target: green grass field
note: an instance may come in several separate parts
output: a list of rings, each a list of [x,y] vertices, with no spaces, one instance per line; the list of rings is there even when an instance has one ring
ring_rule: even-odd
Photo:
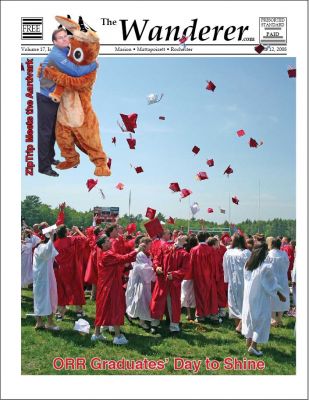
[[[26,317],[26,313],[33,313],[32,290],[22,290],[21,307],[22,372],[23,375],[44,375],[85,374],[90,375],[113,374],[130,374],[149,375],[160,374],[177,375],[182,374],[191,375],[195,373],[191,370],[174,370],[174,357],[182,357],[189,360],[201,360],[201,366],[197,374],[211,374],[290,375],[296,373],[296,346],[294,334],[295,319],[290,317],[283,317],[284,326],[280,328],[272,328],[269,343],[261,347],[264,352],[262,359],[265,363],[265,370],[225,370],[223,366],[225,357],[234,357],[242,361],[244,358],[258,360],[247,353],[244,338],[235,333],[232,321],[225,318],[222,325],[198,324],[187,321],[182,314],[182,333],[175,338],[169,335],[168,327],[163,320],[160,334],[154,335],[147,333],[137,326],[135,320],[132,326],[126,321],[123,331],[130,343],[126,346],[113,346],[111,334],[105,333],[108,338],[107,342],[90,342],[90,335],[82,335],[73,330],[74,322],[77,318],[73,311],[68,311],[63,321],[59,322],[61,332],[41,331],[34,331],[35,319],[30,316]],[[123,358],[130,360],[155,360],[162,359],[166,362],[164,370],[121,371],[117,370],[95,370],[90,367],[90,360],[95,357],[106,360],[119,360]],[[53,361],[54,357],[86,357],[87,370],[62,370],[58,371],[53,368]],[[95,303],[88,299],[85,309],[92,334],[95,315]],[[206,370],[204,362],[206,358],[220,361],[220,368],[216,370]]]

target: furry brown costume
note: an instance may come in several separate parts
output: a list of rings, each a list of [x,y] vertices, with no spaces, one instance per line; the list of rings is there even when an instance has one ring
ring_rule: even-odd
[[[107,165],[107,157],[103,150],[100,137],[99,124],[91,103],[92,87],[96,78],[96,71],[78,78],[72,77],[60,72],[56,68],[47,66],[44,71],[44,76],[48,79],[52,80],[56,83],[56,87],[52,95],[55,101],[60,99],[60,103],[57,116],[56,129],[56,140],[58,145],[65,160],[57,165],[57,169],[69,169],[79,164],[80,160],[79,154],[76,150],[75,145],[88,155],[90,159],[96,166],[94,174],[98,176],[107,176],[112,175]],[[56,20],[66,28],[72,32],[73,36],[70,40],[70,50],[67,58],[72,62],[78,65],[86,65],[96,60],[99,53],[100,44],[97,34],[93,31],[82,32],[78,23],[63,17],[56,17]]]

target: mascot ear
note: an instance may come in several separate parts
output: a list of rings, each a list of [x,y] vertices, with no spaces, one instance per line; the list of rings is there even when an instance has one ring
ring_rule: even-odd
[[[78,23],[68,18],[60,16],[56,16],[55,18],[57,22],[63,26],[65,28],[70,31],[72,31],[76,30],[80,31],[80,27]]]

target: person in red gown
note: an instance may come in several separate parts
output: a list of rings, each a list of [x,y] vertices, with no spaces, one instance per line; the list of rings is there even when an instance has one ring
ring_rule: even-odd
[[[189,268],[190,262],[190,257],[186,250],[182,247],[186,244],[187,236],[182,235],[177,238],[176,243],[165,251],[161,251],[161,256],[156,258],[153,266],[157,276],[150,304],[151,317],[153,318],[151,332],[156,333],[167,304],[167,306],[170,318],[170,332],[175,333],[180,331],[179,325],[181,313],[181,283],[185,276]]]
[[[102,232],[102,227],[91,227],[87,229],[87,234],[88,242],[90,249],[90,253],[84,278],[84,282],[88,285],[92,286],[90,301],[91,300],[95,301],[96,297],[96,289],[98,274],[98,264],[100,249],[97,245],[96,242],[98,238]]]
[[[224,281],[223,258],[227,248],[218,241],[217,244],[216,248],[217,258],[217,273],[216,277],[217,277],[216,281],[217,287],[217,294],[219,310],[219,316],[221,317],[225,317],[226,313],[225,309],[227,306],[227,286]]]
[[[191,251],[192,276],[193,276],[196,305],[196,322],[204,321],[204,319],[210,315],[216,315],[218,311],[217,291],[216,284],[216,262],[213,248],[206,243],[206,239],[210,235],[206,232],[199,232],[197,236],[199,242],[198,246],[194,247]]]
[[[115,333],[113,343],[119,345],[126,345],[128,341],[123,334],[120,333],[120,326],[124,325],[124,319],[126,307],[125,301],[125,297],[122,285],[122,275],[121,270],[124,264],[135,261],[137,253],[144,247],[141,244],[138,249],[133,251],[128,254],[118,254],[113,250],[110,239],[107,235],[102,235],[96,243],[101,250],[101,254],[99,263],[97,287],[96,308],[95,331],[91,338],[92,341],[103,340],[107,338],[100,333],[100,326],[113,326]]]
[[[291,273],[293,269],[294,265],[295,255],[295,246],[292,245],[291,242],[290,238],[286,237],[283,237],[282,242],[282,244],[280,250],[284,251],[287,253],[289,261],[288,278],[289,281],[291,281]]]
[[[55,270],[55,274],[57,283],[58,299],[58,318],[63,318],[67,305],[76,305],[77,316],[84,316],[82,307],[85,303],[82,272],[82,268],[81,264],[82,260],[81,255],[87,238],[79,230],[76,226],[72,227],[73,232],[78,234],[75,236],[67,236],[67,229],[65,225],[58,226],[57,234],[57,238],[54,243],[54,245],[59,254],[57,256],[55,260],[57,267]]]

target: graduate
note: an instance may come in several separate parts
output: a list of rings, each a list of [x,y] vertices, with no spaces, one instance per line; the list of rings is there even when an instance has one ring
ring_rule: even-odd
[[[135,261],[137,253],[145,249],[142,243],[138,249],[124,255],[116,253],[112,248],[111,241],[107,235],[103,235],[98,239],[97,244],[101,249],[101,254],[99,263],[97,287],[96,308],[95,331],[91,338],[92,341],[103,341],[107,339],[100,331],[101,326],[113,326],[115,335],[112,343],[119,345],[125,345],[129,342],[120,331],[120,326],[124,325],[124,319],[126,307],[125,300],[125,296],[122,285],[122,269],[124,264]]]
[[[218,237],[215,236],[208,239],[207,244],[212,247],[213,253],[214,265],[212,271],[212,277],[215,282],[216,292],[216,296],[214,296],[214,302],[217,301],[217,306],[218,314],[210,316],[210,320],[217,322],[223,322],[219,317],[225,317],[226,315],[225,307],[227,306],[227,302],[226,289],[224,281],[223,261],[223,257],[226,251],[226,247],[221,245]]]
[[[244,285],[244,267],[246,262],[250,256],[250,251],[246,250],[245,240],[243,236],[237,233],[235,233],[232,238],[231,248],[227,249],[223,258],[224,280],[228,285],[228,297],[229,317],[235,320],[236,333],[241,333],[241,326]]]
[[[88,285],[92,285],[90,300],[95,301],[96,297],[96,292],[98,273],[98,262],[100,254],[100,248],[96,244],[96,242],[102,232],[102,227],[91,227],[86,230],[87,234],[88,242],[90,248],[90,252],[89,256],[86,270],[84,278],[84,282]]]
[[[21,249],[21,287],[26,288],[33,283],[33,250],[41,240],[38,236],[34,235],[30,229],[25,229],[22,234]]]
[[[35,329],[45,329],[56,331],[60,328],[54,324],[53,315],[56,312],[58,299],[57,294],[57,285],[53,268],[54,260],[58,253],[54,246],[53,240],[54,232],[52,231],[45,236],[44,240],[39,243],[35,249],[33,255],[33,287],[34,309],[34,313],[36,316],[37,321]],[[43,320],[44,315],[48,317],[46,326],[44,325]]]
[[[77,317],[81,317],[85,316],[82,306],[86,304],[84,293],[82,272],[82,268],[80,264],[82,261],[81,255],[87,239],[85,235],[75,226],[72,227],[72,231],[78,234],[77,236],[68,236],[67,226],[63,225],[59,225],[57,232],[57,238],[54,243],[55,247],[58,252],[56,259],[57,267],[55,271],[58,293],[58,309],[59,313],[57,317],[58,319],[62,319],[65,314],[67,305],[75,305],[76,309]]]
[[[286,298],[285,302],[280,301],[278,297],[272,298],[271,301],[272,318],[271,325],[277,327],[282,325],[282,318],[283,312],[288,311],[290,307],[289,294],[290,294],[288,281],[288,277],[289,261],[288,256],[286,252],[280,250],[281,244],[281,240],[278,238],[272,238],[270,245],[271,249],[268,253],[266,260],[271,265],[273,273],[282,289],[282,293]]]
[[[216,280],[217,295],[219,311],[219,315],[220,317],[224,317],[226,316],[226,312],[225,308],[227,307],[227,287],[225,282],[224,281],[223,259],[224,255],[227,250],[225,246],[221,244],[219,240],[217,240],[217,242],[215,246],[215,254],[217,263]]]
[[[181,282],[189,269],[190,261],[190,256],[183,247],[187,241],[187,236],[182,235],[177,237],[175,244],[170,248],[164,252],[161,252],[161,257],[157,258],[154,263],[154,267],[156,274],[156,280],[151,300],[150,306],[151,316],[153,320],[151,323],[151,333],[155,334],[165,310],[165,306],[167,305],[170,321],[170,326],[169,328],[171,333],[176,333],[180,332],[179,321],[180,323],[181,309]]]
[[[194,285],[192,273],[192,269],[191,258],[189,268],[189,269],[184,278],[181,285],[181,307],[185,307],[187,311],[187,320],[194,320],[194,310],[196,306],[195,296],[194,291]],[[190,254],[191,249],[198,245],[198,241],[196,235],[189,235],[187,243],[184,247],[186,251]]]
[[[152,267],[152,263],[150,255],[150,248],[152,242],[150,238],[141,238],[139,244],[145,245],[144,250],[139,252],[137,255],[136,260],[133,264],[133,268],[130,272],[126,293],[126,311],[128,316],[132,318],[139,318],[139,325],[145,330],[149,330],[150,326],[146,323],[151,321],[152,319],[150,315],[151,283],[155,281],[155,273]]]
[[[208,232],[199,232],[197,235],[198,242],[199,244],[190,251],[190,259],[192,267],[192,275],[194,284],[194,288],[196,304],[196,322],[203,322],[207,316],[218,314],[217,290],[216,287],[215,272],[216,268],[213,248],[206,243],[206,239],[210,238]]]
[[[258,356],[262,356],[264,353],[257,348],[258,344],[268,342],[270,330],[271,316],[271,298],[275,299],[278,297],[280,301],[285,302],[286,298],[283,294],[282,289],[278,283],[273,272],[273,266],[266,260],[267,254],[267,244],[262,242],[257,242],[254,246],[252,253],[245,266],[244,279],[244,290],[242,316],[242,334],[245,336],[249,354]]]

